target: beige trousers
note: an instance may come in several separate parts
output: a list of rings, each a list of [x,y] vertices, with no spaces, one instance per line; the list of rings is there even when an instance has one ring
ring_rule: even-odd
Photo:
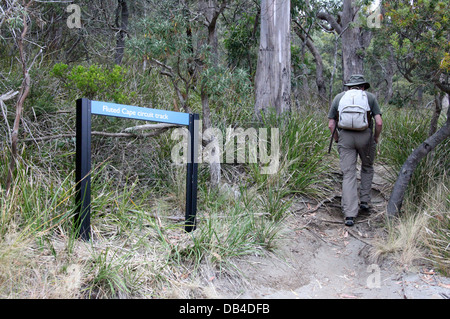
[[[370,194],[374,171],[373,166],[375,155],[376,144],[373,140],[373,136],[370,128],[360,132],[356,131],[340,130],[338,144],[338,148],[340,159],[340,167],[343,174],[342,191],[342,199],[341,203],[343,212],[346,217],[357,217],[359,206],[359,201],[366,202],[370,203]],[[358,155],[361,160],[361,180],[359,194],[359,200],[358,199],[357,170],[356,168]]]

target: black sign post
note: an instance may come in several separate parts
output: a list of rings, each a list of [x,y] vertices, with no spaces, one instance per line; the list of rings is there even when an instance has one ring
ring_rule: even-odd
[[[127,118],[157,122],[163,122],[188,126],[189,133],[187,161],[186,192],[185,229],[188,233],[196,229],[197,194],[198,159],[199,119],[199,115],[194,113],[193,114],[168,111],[96,101],[92,101],[85,98],[80,98],[76,102],[76,205],[75,224],[79,237],[85,240],[90,240],[91,176],[91,114]]]
[[[78,234],[83,240],[89,240],[90,236],[90,217],[91,195],[91,178],[90,174],[91,168],[91,107],[90,102],[87,98],[77,99],[76,108],[76,200],[77,208],[75,218],[75,229],[80,232]]]
[[[186,199],[185,222],[186,223],[185,228],[187,232],[195,230],[196,224],[196,219],[195,221],[197,206],[197,187],[198,165],[198,132],[199,114],[190,114],[189,119],[189,134],[187,156],[187,167],[186,190]]]

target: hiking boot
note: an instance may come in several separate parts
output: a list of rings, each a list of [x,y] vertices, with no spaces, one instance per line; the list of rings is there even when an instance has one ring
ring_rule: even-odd
[[[360,205],[360,210],[363,211],[368,212],[369,210],[369,204],[366,202],[361,202]]]
[[[350,227],[354,225],[354,217],[346,217],[345,220],[345,224],[346,226],[350,226]]]

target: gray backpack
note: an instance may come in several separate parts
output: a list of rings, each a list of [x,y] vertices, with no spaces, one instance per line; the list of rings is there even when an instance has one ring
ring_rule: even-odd
[[[368,101],[367,94],[362,90],[352,89],[345,92],[345,93],[340,100],[338,108],[338,112],[339,116],[338,121],[338,127],[342,129],[359,131],[363,131],[369,127],[369,117],[370,107]]]

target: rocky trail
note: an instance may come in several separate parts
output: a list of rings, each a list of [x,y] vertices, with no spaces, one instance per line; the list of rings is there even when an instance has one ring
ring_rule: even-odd
[[[281,234],[277,249],[268,255],[246,257],[235,262],[239,272],[239,278],[213,277],[209,274],[205,275],[208,292],[208,297],[225,298],[313,299],[317,298],[326,299],[432,299],[450,299],[450,278],[440,276],[430,268],[420,266],[416,269],[407,270],[387,261],[379,263],[370,259],[373,241],[379,232],[383,231],[382,225],[384,221],[383,212],[387,200],[383,194],[383,180],[376,174],[372,191],[372,209],[367,213],[360,213],[353,227],[345,227],[340,209],[340,196],[336,195],[328,200],[319,203],[297,202],[293,207],[294,214],[287,219],[285,229]]]

